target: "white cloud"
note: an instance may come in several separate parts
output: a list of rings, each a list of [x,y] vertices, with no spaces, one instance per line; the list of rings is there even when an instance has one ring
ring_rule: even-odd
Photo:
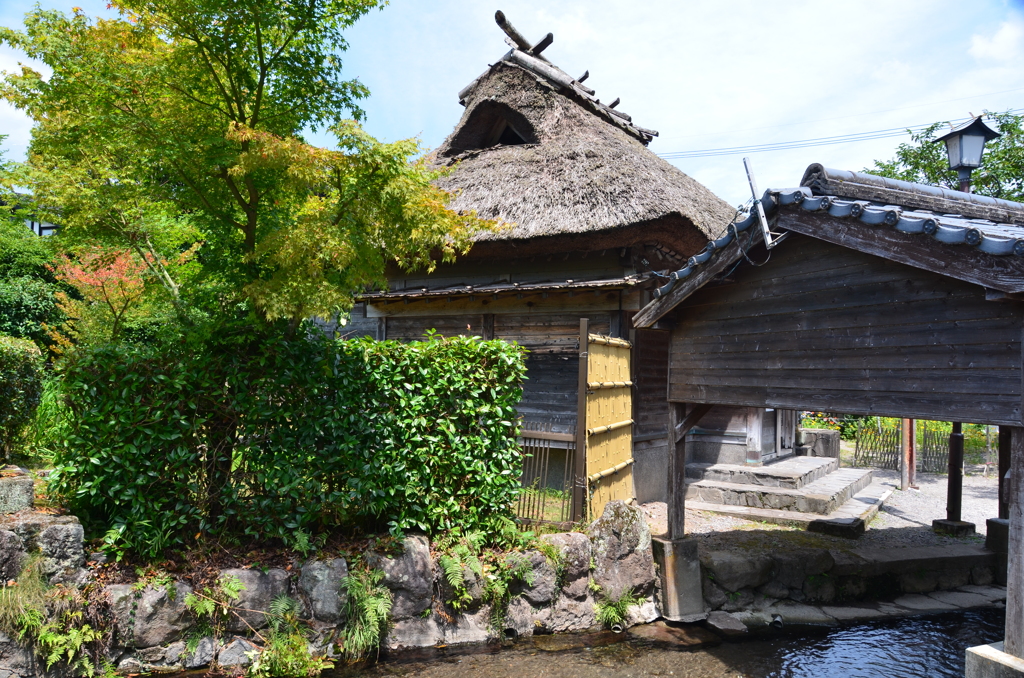
[[[1024,21],[1019,17],[1015,16],[1001,24],[996,32],[990,36],[978,34],[973,35],[971,39],[971,45],[968,51],[970,55],[979,60],[984,60],[1006,62],[1019,60],[1024,53]]]

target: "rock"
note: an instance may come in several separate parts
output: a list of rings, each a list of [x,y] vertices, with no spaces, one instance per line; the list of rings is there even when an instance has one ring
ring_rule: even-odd
[[[758,590],[763,596],[776,599],[784,599],[789,597],[789,588],[780,582],[773,580],[761,586]]]
[[[182,653],[183,665],[185,669],[196,669],[210,665],[214,660],[216,645],[215,640],[211,637],[204,637],[199,640],[194,652],[190,654],[183,650]]]
[[[739,591],[727,594],[727,601],[722,605],[722,609],[728,612],[734,612],[746,609],[751,607],[754,601],[754,596],[750,589],[743,589]]]
[[[0,631],[0,678],[10,677],[15,678],[22,676],[28,677],[38,675],[35,657],[30,647],[24,647],[13,639]],[[41,672],[43,666],[37,666]]]
[[[646,596],[652,591],[655,584],[655,573],[651,543],[651,534],[644,515],[640,509],[618,501],[607,502],[602,516],[591,524],[588,532],[592,545],[592,554],[595,564],[593,579],[601,588],[604,596],[610,600],[616,600],[624,594]]]
[[[585,534],[575,532],[544,535],[542,540],[555,546],[560,550],[564,572],[564,585],[562,590],[563,594],[576,599],[585,599],[588,595],[588,590],[591,554],[591,543]]]
[[[270,569],[265,573],[258,570],[234,568],[220,571],[221,578],[235,577],[241,581],[245,588],[241,591],[238,599],[232,603],[232,614],[226,625],[229,632],[242,633],[249,631],[250,627],[257,630],[266,627],[268,623],[267,612],[274,599],[289,592],[289,574],[282,569]]]
[[[899,576],[900,587],[903,592],[913,594],[930,592],[938,588],[939,580],[939,574],[934,571],[927,570],[922,571],[907,572]]]
[[[137,675],[143,672],[144,668],[139,659],[132,655],[129,655],[118,662],[117,667],[119,672],[124,675]]]
[[[709,614],[706,622],[709,627],[727,637],[733,637],[746,634],[748,630],[746,625],[741,622],[737,617],[727,612],[721,611],[714,611]]]
[[[834,601],[836,596],[836,588],[834,580],[830,577],[823,575],[813,575],[806,578],[803,587],[803,592],[806,600],[811,601],[828,603]]]
[[[958,609],[955,605],[949,604],[924,595],[914,594],[908,594],[900,597],[893,601],[895,605],[918,612],[934,612],[954,610]]]
[[[164,587],[148,587],[141,592],[135,616],[134,638],[137,647],[148,647],[172,642],[181,638],[185,630],[191,626],[192,619],[184,604],[184,599],[192,590],[189,585],[183,583]]]
[[[85,563],[85,555],[83,547],[84,531],[81,525],[77,522],[51,525],[40,532],[35,540],[43,558],[42,571],[45,576],[51,579],[72,573],[80,568]]]
[[[556,581],[556,572],[545,556],[540,551],[529,551],[520,556],[512,553],[505,557],[527,557],[531,563],[532,584],[524,580],[514,582],[511,589],[513,595],[520,595],[533,605],[543,605],[549,603],[552,599],[555,591]]]
[[[645,600],[639,605],[631,606],[627,611],[625,619],[625,627],[630,628],[639,625],[649,624],[660,618],[661,614],[654,600],[649,598]]]
[[[40,534],[50,527],[60,525],[76,525],[80,523],[76,517],[69,515],[60,516],[33,511],[10,515],[0,515],[0,529],[11,531],[15,532],[23,541],[24,549],[30,553],[40,550],[40,546],[37,541]]]
[[[247,666],[252,662],[251,653],[258,652],[260,648],[249,641],[242,638],[236,637],[219,651],[217,658],[217,662],[220,667],[242,667]]]
[[[330,560],[312,560],[303,565],[299,578],[299,587],[308,601],[310,611],[314,619],[333,624],[344,622],[344,611],[347,600],[347,594],[341,591],[340,581],[348,575],[347,563],[342,557]]]
[[[971,582],[973,585],[986,586],[991,584],[994,579],[993,571],[991,567],[983,566],[972,568],[971,573]]]
[[[372,552],[367,554],[366,561],[371,567],[383,570],[385,574],[383,584],[393,593],[392,620],[397,621],[418,617],[431,606],[433,577],[432,565],[428,540],[423,536],[409,536],[403,542],[403,553],[396,557],[386,557]]]
[[[8,530],[0,530],[0,582],[17,579],[23,566],[26,555],[24,551],[24,542],[15,532]]]
[[[773,562],[767,555],[740,553],[730,551],[712,551],[701,557],[702,563],[715,583],[727,592],[735,592],[746,587],[757,587],[767,582],[772,570]]]
[[[630,629],[630,635],[663,645],[692,648],[708,645],[718,644],[722,641],[718,636],[698,626],[689,625],[685,626],[671,626],[662,620],[654,623],[643,625]]]
[[[578,600],[561,595],[550,609],[550,614],[545,622],[546,629],[554,633],[577,632],[588,630],[596,625],[596,616],[593,599],[589,597],[583,600]]]
[[[136,655],[141,661],[150,664],[157,664],[164,661],[166,651],[164,647],[158,646],[153,647],[148,647],[137,650]]]
[[[835,624],[835,619],[816,607],[785,601],[774,607],[765,610],[764,614],[771,617],[777,614],[781,617],[784,624],[789,625],[830,625]]]
[[[435,618],[432,616],[427,618],[406,619],[396,622],[390,630],[384,642],[385,646],[391,650],[397,650],[405,648],[432,647],[443,642],[444,638],[444,633],[439,626]]]
[[[175,663],[182,659],[182,656],[186,649],[186,643],[183,641],[177,641],[168,645],[164,650],[164,661],[168,663]]]
[[[702,591],[704,600],[708,608],[714,610],[719,608],[728,601],[728,595],[705,574],[702,578]]]
[[[8,514],[32,508],[34,500],[34,480],[30,477],[22,475],[13,477],[0,477],[0,514]]]
[[[506,637],[527,637],[532,636],[537,627],[535,623],[536,612],[529,602],[519,596],[510,601],[505,620],[501,628],[502,634]]]
[[[475,610],[479,608],[482,603],[484,588],[482,578],[468,565],[464,564],[461,569],[465,591],[469,598],[468,600],[462,600],[463,609]],[[435,569],[438,588],[442,602],[449,603],[457,598],[456,590],[448,581],[445,573],[439,563]]]
[[[477,643],[487,642],[490,638],[489,623],[490,607],[485,607],[472,614],[465,614],[455,615],[455,624],[444,624],[438,625],[443,634],[442,642],[446,644]]]
[[[830,571],[835,563],[834,558],[827,549],[800,548],[774,551],[770,556],[773,562],[773,568],[772,579],[788,588],[797,589],[803,589],[805,577],[816,576]]]

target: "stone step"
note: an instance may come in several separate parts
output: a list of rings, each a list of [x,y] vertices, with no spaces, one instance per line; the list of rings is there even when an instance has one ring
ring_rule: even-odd
[[[872,472],[868,469],[852,469],[841,469],[808,483],[799,489],[707,480],[695,480],[687,483],[686,502],[697,501],[706,503],[800,512],[824,515],[831,514],[872,482]]]
[[[751,466],[728,464],[691,463],[686,466],[687,477],[691,479],[740,484],[799,489],[839,469],[839,459],[820,457],[792,457],[764,466]]]
[[[895,488],[891,485],[876,481],[859,491],[832,513],[825,515],[796,511],[760,508],[744,506],[734,506],[687,500],[686,505],[687,509],[707,511],[754,521],[801,527],[809,531],[846,537],[856,537],[863,533]]]

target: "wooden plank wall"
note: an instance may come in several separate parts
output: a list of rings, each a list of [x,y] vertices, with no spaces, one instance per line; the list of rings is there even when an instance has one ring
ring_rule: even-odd
[[[665,501],[667,497],[668,461],[667,426],[668,415],[667,388],[667,370],[670,333],[666,330],[645,330],[636,330],[635,336],[634,363],[634,444],[633,448],[634,466],[634,484],[638,502]]]
[[[758,268],[743,266],[733,276],[733,282],[701,289],[676,309],[671,351],[670,399],[677,402],[718,403],[1012,425],[1021,424],[1022,374],[1022,335],[1024,308],[1020,302],[986,301],[983,288],[811,238],[794,234],[774,251],[768,264]]]

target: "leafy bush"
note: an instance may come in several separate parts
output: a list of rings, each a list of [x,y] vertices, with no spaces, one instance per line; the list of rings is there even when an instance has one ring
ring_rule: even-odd
[[[45,325],[55,325],[63,319],[63,314],[57,306],[55,294],[60,288],[56,285],[39,278],[25,276],[5,279],[0,279],[0,333],[33,340],[39,345],[45,345],[47,336]]]
[[[314,336],[290,340],[265,336],[261,341],[218,339],[199,347],[163,348],[117,345],[78,349],[64,367],[68,434],[57,452],[49,490],[95,529],[108,530],[108,544],[155,554],[198,531],[291,539],[299,530],[314,531],[360,517],[386,522],[395,535],[412,528],[431,532],[459,525],[482,527],[509,514],[518,493],[521,462],[514,409],[521,395],[522,349],[502,342],[459,337],[406,344],[365,340],[341,341]]]
[[[9,456],[20,442],[22,429],[32,420],[42,394],[43,363],[40,351],[31,341],[0,335],[0,458]]]

